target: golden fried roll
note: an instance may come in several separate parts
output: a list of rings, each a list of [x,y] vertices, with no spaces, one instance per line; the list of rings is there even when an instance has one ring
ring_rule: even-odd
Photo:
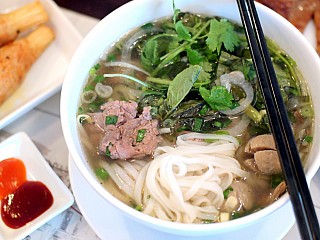
[[[316,49],[319,55],[320,53],[320,3],[319,3],[316,10],[315,11],[314,16],[314,20],[316,31],[316,40],[317,38],[316,45]]]
[[[40,26],[39,28],[30,33],[27,37],[19,39],[0,48],[0,104],[2,104],[20,85],[25,77],[26,74],[32,65],[46,48],[50,44],[54,38],[54,34],[52,30],[48,27],[44,26]]]
[[[4,14],[0,14],[0,46],[1,46],[16,39],[20,32],[27,30],[44,23],[48,21],[49,18],[47,13],[39,1],[35,1],[24,6],[18,9],[8,13]]]

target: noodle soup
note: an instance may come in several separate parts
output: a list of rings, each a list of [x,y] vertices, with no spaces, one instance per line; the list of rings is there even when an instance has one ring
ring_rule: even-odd
[[[163,220],[185,223],[213,223],[231,220],[262,209],[278,199],[286,190],[274,141],[270,131],[268,119],[245,37],[242,27],[227,19],[185,13],[175,9],[174,16],[148,23],[122,37],[111,49],[104,53],[89,71],[89,78],[83,90],[77,118],[83,147],[88,161],[103,186],[117,198],[139,211]],[[268,45],[302,161],[306,161],[312,141],[313,131],[313,109],[309,91],[293,59],[269,39]]]

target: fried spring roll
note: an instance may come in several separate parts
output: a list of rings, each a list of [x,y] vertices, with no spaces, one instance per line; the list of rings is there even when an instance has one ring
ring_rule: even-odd
[[[54,38],[54,33],[49,27],[41,26],[30,33],[27,37],[19,39],[0,48],[0,104],[2,104],[20,85],[24,79],[26,74],[32,65],[46,48],[52,42]]]
[[[20,32],[27,30],[44,23],[48,21],[48,15],[46,11],[42,5],[39,1],[35,1],[24,6],[11,12],[4,14],[0,14],[0,46],[1,46],[16,39]]]
[[[319,2],[317,9],[315,11],[314,16],[314,20],[316,32],[316,49],[319,55],[320,53],[320,4]]]

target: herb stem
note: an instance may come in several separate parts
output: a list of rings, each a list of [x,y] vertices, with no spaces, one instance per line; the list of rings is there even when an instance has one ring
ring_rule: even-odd
[[[281,52],[278,51],[273,49],[273,47],[271,47],[271,51],[282,61],[283,61],[288,68],[289,71],[292,79],[296,86],[295,86],[298,91],[299,95],[301,95],[301,90],[299,85],[297,84],[298,78],[290,63],[281,53]]]
[[[155,69],[152,74],[154,76],[169,62],[173,59],[180,53],[184,51],[188,45],[192,45],[196,40],[210,24],[210,21],[207,21],[199,31],[189,40],[184,42],[179,46],[172,51],[173,52],[168,53],[160,58],[161,62],[162,61]]]
[[[150,86],[146,83],[134,77],[124,74],[105,74],[102,76],[106,77],[110,77],[108,78],[115,77],[123,77],[131,80],[146,87],[152,87]]]

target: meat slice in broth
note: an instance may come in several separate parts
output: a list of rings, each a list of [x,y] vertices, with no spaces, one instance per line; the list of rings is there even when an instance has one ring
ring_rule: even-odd
[[[93,118],[97,127],[101,128],[105,131],[105,135],[99,145],[99,151],[112,159],[123,159],[142,158],[153,153],[154,149],[157,147],[160,140],[158,128],[158,120],[152,118],[150,112],[150,107],[145,107],[140,115],[138,115],[137,106],[138,106],[136,102],[126,101],[112,101],[103,105],[102,108],[103,112],[93,114]]]

